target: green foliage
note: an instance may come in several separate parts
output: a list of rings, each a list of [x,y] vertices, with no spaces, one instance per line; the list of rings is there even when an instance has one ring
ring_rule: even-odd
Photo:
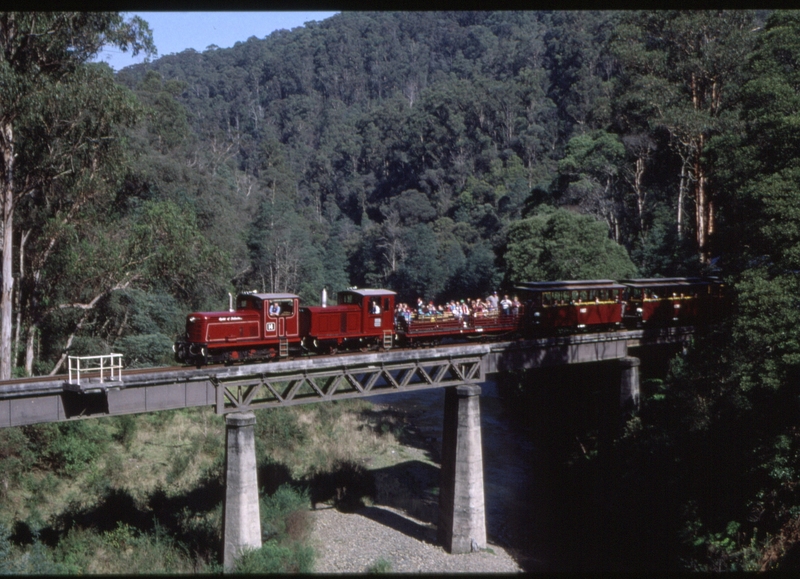
[[[306,428],[298,422],[297,415],[289,408],[274,408],[256,411],[257,420],[255,430],[255,435],[258,440],[262,441],[266,448],[283,448],[290,449],[303,444],[308,438]]]
[[[72,477],[85,470],[107,449],[109,440],[107,426],[101,421],[94,420],[88,421],[78,420],[72,422],[50,423],[24,427],[22,431],[27,439],[28,451],[20,450],[21,454],[38,466],[55,469],[60,473]]]
[[[35,460],[36,453],[22,430],[18,428],[5,428],[0,431],[0,494],[4,494],[9,485],[19,482],[23,474],[27,472],[31,463]]]
[[[310,522],[307,515],[309,500],[307,493],[296,490],[288,485],[281,485],[272,496],[263,496],[260,502],[261,528],[265,541],[261,548],[246,551],[237,558],[235,565],[235,572],[248,574],[259,573],[309,573],[313,571],[314,561],[314,550],[301,542],[307,535]]]
[[[390,573],[392,570],[392,566],[391,562],[383,558],[379,558],[371,565],[366,570],[367,574],[379,574]]]
[[[53,551],[51,556],[62,571],[72,574],[94,573],[98,569],[103,569],[105,573],[130,573],[132,569],[138,574],[167,573],[171,574],[187,572],[193,570],[193,565],[184,546],[170,537],[166,530],[157,525],[153,531],[148,533],[142,532],[122,522],[118,522],[117,527],[104,533],[76,528],[70,530]]]
[[[5,524],[0,523],[0,574],[5,575],[18,575],[21,571],[21,567],[20,562],[15,559],[13,555],[13,547],[10,538],[10,531]]]
[[[636,269],[624,248],[609,239],[605,225],[589,216],[576,214],[563,209],[555,210],[544,208],[537,215],[513,224],[509,229],[507,250],[504,257],[508,268],[506,276],[511,283],[540,280],[546,281],[580,279],[619,279],[636,276]]]
[[[312,573],[314,564],[314,553],[311,547],[298,544],[283,545],[272,542],[267,542],[258,549],[248,550],[243,553],[237,558],[234,568],[234,573],[243,574],[267,574]]]
[[[260,507],[262,535],[270,540],[281,541],[289,538],[295,540],[303,538],[306,531],[303,527],[309,524],[306,515],[310,505],[308,492],[297,490],[287,484],[283,484],[271,495],[262,497],[260,501]]]

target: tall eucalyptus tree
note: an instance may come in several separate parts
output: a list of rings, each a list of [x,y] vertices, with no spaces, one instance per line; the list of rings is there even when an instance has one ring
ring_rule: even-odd
[[[15,241],[15,210],[25,197],[46,195],[51,185],[67,177],[84,190],[99,186],[101,168],[106,162],[107,140],[117,119],[105,117],[103,90],[115,95],[114,83],[103,82],[103,75],[87,73],[84,66],[105,46],[153,54],[155,50],[149,26],[137,16],[126,21],[120,13],[58,12],[0,12],[0,192],[2,203],[2,292],[0,299],[0,379],[10,379],[13,365],[11,342],[14,281],[13,276],[13,245]],[[72,113],[72,107],[64,106],[87,92],[94,93],[86,106],[97,107],[83,112],[80,118],[57,119],[52,115],[62,109]],[[109,122],[93,122],[92,112],[97,112]],[[55,162],[50,157],[54,152],[62,157]],[[67,156],[76,162],[63,163]],[[21,246],[25,238],[17,238]]]

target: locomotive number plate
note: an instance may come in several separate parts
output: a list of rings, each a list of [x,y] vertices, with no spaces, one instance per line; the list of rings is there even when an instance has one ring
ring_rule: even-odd
[[[266,323],[266,331],[269,332],[274,332],[276,328],[276,324],[273,322],[270,322]]]

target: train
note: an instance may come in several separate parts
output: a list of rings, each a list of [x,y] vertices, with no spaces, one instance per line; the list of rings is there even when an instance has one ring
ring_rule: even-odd
[[[328,305],[325,289],[319,306],[302,305],[299,296],[291,293],[240,293],[231,303],[228,311],[194,312],[187,315],[185,333],[173,346],[176,362],[196,366],[282,359],[309,354],[333,354],[344,351],[388,350],[392,348],[431,346],[447,341],[496,340],[507,338],[529,338],[592,331],[612,331],[618,329],[710,324],[725,313],[725,285],[713,277],[663,278],[608,280],[582,280],[520,283],[507,293],[514,295],[514,306],[466,313],[437,309],[409,311],[395,307],[397,294],[393,290],[351,288],[337,293],[336,305]]]

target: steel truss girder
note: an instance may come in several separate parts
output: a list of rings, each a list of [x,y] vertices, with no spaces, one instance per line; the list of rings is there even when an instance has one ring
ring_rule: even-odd
[[[209,377],[216,390],[216,414],[224,414],[264,408],[302,404],[348,398],[355,398],[401,391],[408,391],[485,382],[484,366],[480,356],[441,359],[404,361],[314,369],[313,365],[305,370],[288,373],[260,373],[244,378],[229,378]]]

